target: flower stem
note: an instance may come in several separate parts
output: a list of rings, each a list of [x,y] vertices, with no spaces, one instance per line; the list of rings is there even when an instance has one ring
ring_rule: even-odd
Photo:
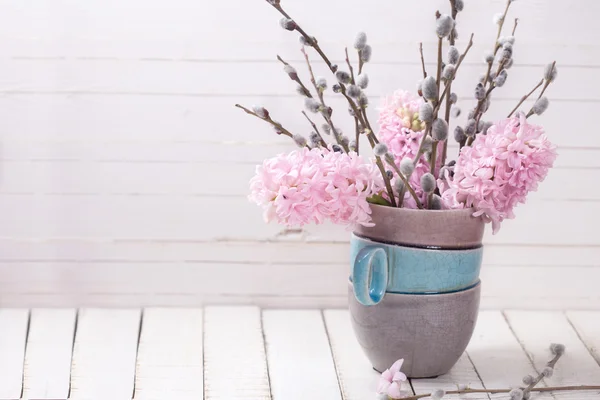
[[[419,199],[414,190],[410,185],[409,181],[403,175],[399,169],[396,165],[393,159],[386,157],[385,159],[387,163],[391,165],[395,171],[399,176],[413,197],[416,203],[419,208],[423,208]],[[371,130],[366,132],[369,142],[373,148],[380,142]],[[384,179],[387,185],[387,174]],[[402,198],[399,202],[402,203]],[[380,157],[375,157],[378,159]],[[391,189],[391,182],[390,187]]]
[[[382,175],[383,179],[388,195],[390,198],[390,202],[393,207],[397,207],[397,205],[392,187],[391,182],[388,176],[384,165],[379,156],[375,156],[376,164]],[[374,147],[377,139],[372,134],[368,134],[367,137],[372,147]]]
[[[437,89],[438,94],[440,93],[441,83],[442,61],[442,54],[443,40],[440,36],[438,39],[438,46],[437,73],[436,77]],[[431,155],[430,164],[430,169],[435,178],[437,178],[436,174],[437,158],[437,141],[434,141]],[[436,108],[439,110],[442,100],[445,95],[449,93],[447,84],[445,88],[444,94],[440,95],[437,101]],[[432,196],[431,193],[428,197],[428,207],[430,207]]]
[[[351,83],[354,84],[355,84],[354,70],[349,59],[349,56],[347,46],[345,49],[345,60],[348,66],[351,78]]]
[[[350,72],[351,80],[351,84],[355,84],[354,70],[350,61],[347,46],[345,49],[345,56],[346,56],[345,60],[348,66]],[[355,117],[355,133],[356,151],[358,155],[359,153],[359,148],[360,130],[360,126],[358,120],[359,119]],[[363,67],[360,64],[360,53],[359,55],[359,69]],[[363,117],[366,118],[366,115]]]
[[[319,139],[320,143],[321,146],[326,148],[327,147],[327,143],[324,140],[320,132],[315,124],[309,117],[304,110],[302,113],[309,122],[313,128],[315,132],[319,135]]]
[[[474,117],[476,122],[475,127],[476,131],[479,125],[480,119],[483,114],[482,107],[487,100],[492,91],[497,87],[493,83],[488,89],[485,94],[484,98],[478,102],[475,112],[475,116]],[[475,139],[476,134],[469,137],[465,143],[466,144],[461,143],[460,149],[465,145],[470,147]]]
[[[487,102],[490,96],[492,91],[497,87],[494,82],[490,82],[490,86],[485,93],[485,95],[482,99],[478,101],[476,108],[474,112],[474,118],[476,122],[475,129],[477,129],[482,116],[486,110],[483,109],[483,105]],[[464,145],[470,146],[474,142],[475,135],[469,138],[465,143],[461,143],[460,148],[464,147]],[[502,60],[499,64],[497,69],[496,76],[502,70],[507,60]],[[491,69],[492,65],[490,62],[488,70]],[[487,82],[483,85],[486,86]]]
[[[449,80],[446,84],[448,87],[445,97],[445,113],[444,118],[449,127],[451,106],[450,102],[451,92],[452,80]],[[447,156],[447,152],[448,140],[443,141],[442,154],[441,166],[445,165],[446,160]],[[452,17],[455,22],[459,11],[456,9],[455,0],[449,0],[451,7],[451,14]],[[454,28],[450,34],[448,38],[449,44],[454,47],[456,38],[454,35]]]
[[[446,96],[450,91],[450,85],[447,84],[452,81],[456,75],[456,73],[461,65],[463,61],[473,44],[473,40],[474,34],[471,34],[469,42],[463,53],[461,55],[456,65],[454,76],[450,81],[445,84],[444,90],[439,97],[440,99]],[[426,128],[425,133],[421,142],[416,156],[413,161],[414,165],[416,165],[420,157],[424,154],[425,150],[425,141],[427,136],[431,134],[431,124],[428,124]],[[441,105],[441,101],[438,101],[434,108],[433,117],[434,121],[436,119]]]
[[[364,65],[364,61],[362,59],[362,50],[358,50],[357,53],[358,51],[358,74],[359,76],[362,72],[362,70]]]
[[[423,74],[423,78],[427,78],[427,74],[425,66],[423,51],[423,46],[422,42],[419,43],[419,47],[421,62],[422,70]]]
[[[360,129],[359,124],[357,119],[355,119],[355,148],[357,155],[359,155],[359,151],[360,133]]]
[[[406,189],[408,190],[415,201],[417,206],[420,210],[424,208],[416,193],[409,183],[408,178],[403,175],[396,164],[395,163],[392,157],[386,157],[386,162],[391,165],[400,178],[403,182],[405,186]]]
[[[443,62],[442,57],[442,46],[443,48],[442,39],[443,41],[442,37],[438,38],[438,52],[437,69],[436,80],[438,92],[439,94],[441,86],[441,82],[442,62]],[[440,96],[440,100],[441,98],[443,96]]]
[[[544,82],[543,78],[531,91],[522,97],[521,98],[519,102],[512,110],[508,115],[508,119],[509,118],[513,115],[526,99],[530,97]]]
[[[430,159],[431,173],[435,176],[433,177],[437,179],[436,169],[437,167],[437,147],[439,142],[435,139],[432,144],[431,161]]]

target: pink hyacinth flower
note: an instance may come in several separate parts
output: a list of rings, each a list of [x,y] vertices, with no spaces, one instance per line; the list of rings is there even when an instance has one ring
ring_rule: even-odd
[[[391,367],[382,373],[378,384],[377,393],[380,394],[385,394],[394,399],[401,399],[407,392],[402,390],[402,382],[406,381],[407,379],[406,375],[400,371],[400,370],[405,359],[399,359]]]
[[[350,229],[357,225],[372,226],[370,206],[367,200],[378,186],[379,172],[372,162],[366,161],[354,152],[348,154],[336,152],[326,149],[310,149],[304,148],[266,160],[256,170],[256,174],[250,181],[251,192],[249,199],[263,207],[266,221],[274,220],[283,225],[300,227],[310,223],[321,224],[327,220],[345,226]]]
[[[444,202],[451,208],[473,207],[475,211],[474,216],[481,216],[487,222],[492,222],[493,232],[497,233],[503,220],[514,218],[514,208],[521,203],[525,203],[527,194],[537,189],[539,182],[544,180],[556,157],[556,147],[547,139],[542,127],[528,123],[524,114],[500,121],[488,129],[487,135],[478,135],[471,146],[462,148],[451,178],[448,174],[445,180],[440,179],[439,184]]]

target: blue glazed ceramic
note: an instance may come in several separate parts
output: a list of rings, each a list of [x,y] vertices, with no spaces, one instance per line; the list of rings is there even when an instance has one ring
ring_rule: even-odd
[[[471,287],[478,282],[482,259],[483,250],[481,246],[469,249],[453,249],[449,250],[412,247],[385,243],[367,239],[352,235],[351,242],[352,281],[356,298],[362,305],[374,305],[380,303],[386,292],[400,294],[436,294],[454,292]]]

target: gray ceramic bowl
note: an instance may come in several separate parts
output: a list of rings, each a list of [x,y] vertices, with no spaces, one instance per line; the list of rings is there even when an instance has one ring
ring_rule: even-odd
[[[371,306],[364,306],[356,300],[351,282],[348,282],[349,309],[355,334],[360,344],[375,370],[381,372],[389,368],[397,359],[404,358],[402,370],[408,377],[415,378],[435,377],[447,373],[458,360],[465,350],[470,340],[474,330],[479,308],[481,282],[470,288],[460,291],[441,294],[403,294],[387,293],[381,303]]]

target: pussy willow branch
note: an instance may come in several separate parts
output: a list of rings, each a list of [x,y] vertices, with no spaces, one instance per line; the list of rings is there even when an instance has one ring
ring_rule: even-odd
[[[295,24],[295,30],[299,32],[304,38],[307,43],[319,54],[330,70],[335,75],[336,69],[320,47],[317,40],[313,37],[307,34],[293,18],[283,9],[278,1],[273,1],[267,0],[268,3],[278,11],[286,18],[293,20]],[[348,102],[360,124],[364,127],[367,126],[359,110],[354,102],[350,97],[346,95],[346,88],[344,84],[338,81],[342,93]]]
[[[319,141],[321,146],[327,148],[327,144],[324,140],[320,132],[315,124],[309,117],[304,110],[302,113],[311,125],[319,137]]]
[[[438,41],[437,68],[436,79],[438,97],[435,106],[439,110],[443,99],[445,95],[439,95],[441,87],[441,78],[443,58],[442,59],[443,38],[439,36]],[[429,164],[430,164],[430,170],[436,180],[437,178],[436,170],[437,164],[437,153],[438,141],[434,139],[432,146],[431,156]],[[430,193],[427,197],[427,207],[431,208],[433,193]],[[449,93],[448,86],[445,86],[445,93]],[[436,14],[437,18],[441,17],[440,16],[439,10]],[[435,117],[433,118],[437,118],[437,113],[434,113]]]
[[[296,23],[296,28],[295,28],[315,50],[320,55],[327,65],[329,69],[333,71],[332,64],[324,53],[318,45],[316,38],[310,36]],[[295,21],[281,6],[278,1],[276,2],[267,0],[267,3],[274,7],[278,11],[286,18],[291,19]]]
[[[444,118],[449,127],[451,105],[450,103],[452,80],[446,83],[449,87],[446,93],[445,98],[445,113]],[[448,139],[443,142],[441,166],[444,165],[447,157],[447,153]],[[455,22],[458,14],[458,10],[456,9],[455,0],[449,0],[451,8],[451,16]],[[453,29],[450,34],[448,38],[449,44],[454,47],[456,38],[454,35],[455,30]]]
[[[354,70],[350,61],[347,46],[345,49],[345,60],[348,66],[350,72],[351,82],[353,84],[355,84]],[[360,126],[357,118],[355,116],[355,133],[356,151],[358,155],[359,153]],[[359,54],[359,69],[363,68],[360,64],[360,52]]]
[[[282,134],[291,138],[293,138],[293,134],[286,129],[279,123],[271,119],[270,115],[268,115],[264,118],[260,116],[251,110],[239,104],[235,104],[235,107],[239,108],[246,112],[248,114],[255,116],[255,117],[267,122],[279,130]],[[306,147],[309,148],[308,144]]]
[[[297,74],[295,74],[295,78],[290,78],[294,81],[299,84],[299,85],[303,91],[305,96],[311,98],[313,97],[311,93],[307,87],[302,82]],[[283,65],[292,67],[291,66],[291,65],[285,61],[278,55],[277,54],[277,58]]]
[[[524,394],[531,392],[538,383],[544,378],[544,374],[543,373],[539,373],[537,377],[525,388],[523,390]],[[552,360],[551,360],[547,363],[547,367],[554,368],[556,364],[560,358],[563,354],[564,353],[557,353]]]
[[[476,122],[475,126],[478,127],[482,116],[486,110],[483,109],[483,105],[487,103],[492,92],[496,88],[496,84],[492,80],[489,87],[486,91],[484,97],[480,100],[478,102],[474,112],[474,118]],[[473,143],[475,136],[471,136],[465,143],[461,143],[460,148],[461,148],[465,145],[469,146]],[[506,63],[504,58],[499,64],[497,69],[496,76],[503,69]]]
[[[492,84],[485,93],[483,100],[479,100],[476,108],[474,117],[476,122],[475,124],[476,130],[479,125],[480,120],[483,113],[484,112],[482,108],[487,101],[491,93],[496,87],[496,85],[492,83]],[[472,135],[466,140],[465,144],[461,143],[460,148],[464,147],[464,145],[471,146],[475,138],[476,134]]]
[[[399,169],[394,160],[392,156],[388,157],[386,155],[385,159],[387,163],[391,165],[400,178],[403,182],[405,187],[409,192],[415,201],[418,208],[420,209],[424,208],[417,195],[413,188],[411,186],[407,177],[404,176]]]
[[[456,18],[458,14],[458,11],[456,7],[455,0],[449,0],[451,8],[451,16],[454,21],[456,21]],[[454,45],[455,43],[456,38],[454,35],[455,30],[453,28],[448,38],[450,45]]]
[[[544,83],[544,79],[541,79],[539,83],[528,93],[522,97],[521,98],[519,102],[512,110],[508,115],[509,119],[518,109],[522,104],[525,101]]]
[[[548,87],[552,81],[550,80],[545,80],[545,83],[536,101],[540,99],[543,95]],[[533,105],[532,107],[526,116],[527,118],[533,115]],[[556,61],[552,62],[551,71],[553,71],[555,67],[556,63]]]
[[[529,392],[544,392],[567,391],[577,391],[600,390],[600,386],[585,385],[575,386],[548,387],[540,388],[534,388],[544,377],[543,373],[540,373],[537,378],[532,381],[533,382],[526,387],[520,389],[526,394]],[[486,393],[492,394],[507,393],[514,389],[471,389],[467,388],[467,389],[448,391],[444,394],[450,395],[455,394]],[[416,400],[424,398],[431,397],[434,393],[429,393],[425,394],[421,394],[402,398],[402,400]],[[547,363],[547,367],[554,368],[563,353],[558,353]]]
[[[508,11],[513,0],[507,0],[504,12],[500,21],[499,21],[497,34],[494,45],[494,50],[493,54],[495,57],[498,51],[502,46],[499,43],[499,39],[501,35],[503,27]],[[484,82],[484,87],[487,83],[492,66],[493,62],[489,63],[487,71],[485,75]],[[516,22],[514,27],[513,31],[516,30]]]
[[[341,138],[329,114],[330,107],[328,107],[324,100],[323,92],[318,88],[312,67],[307,53],[303,47],[301,51],[303,54],[306,61],[310,76],[310,80],[316,91],[320,102],[324,109],[324,110],[321,114],[331,129],[335,140],[347,153],[349,150],[344,144],[341,140]]]
[[[431,124],[427,124],[426,130],[414,160],[413,159],[413,164],[416,165],[418,161],[425,151],[425,145],[426,137],[431,134]],[[473,44],[473,40],[474,34],[471,34],[470,39],[467,46],[459,58],[458,62],[457,62],[454,75],[452,79],[453,80],[463,61]],[[440,108],[440,102],[434,107],[433,117],[434,121],[436,119]],[[443,98],[449,91],[449,85],[445,84],[444,90],[439,98]]]
[[[600,386],[586,385],[582,385],[578,386],[569,386],[553,387],[535,388],[530,391],[533,392],[538,392],[542,393],[544,392],[567,391],[577,391],[600,390]],[[513,389],[466,389],[462,390],[455,390],[446,392],[447,395],[455,394],[462,395],[460,394],[482,393],[497,394],[504,393],[508,393]],[[416,400],[424,398],[431,397],[432,393],[423,394],[405,397],[400,400]]]
[[[486,90],[484,99],[478,101],[473,117],[476,122],[476,130],[479,125],[481,118],[489,106],[489,100],[491,92],[496,88],[495,82],[491,79],[489,79],[491,70],[493,66],[494,62],[493,60],[489,63],[483,83],[483,87],[487,88],[489,82],[489,88]],[[494,50],[494,60],[498,50],[502,47],[498,41],[500,36],[505,19],[512,0],[508,0],[505,10],[500,22]],[[504,58],[498,63],[498,66],[495,75],[496,77],[502,71],[508,60]],[[471,145],[474,140],[474,136],[473,136],[460,143],[460,149],[465,145]],[[518,25],[518,19],[515,17],[512,33],[514,34]],[[486,109],[483,109],[483,105],[487,103]]]

